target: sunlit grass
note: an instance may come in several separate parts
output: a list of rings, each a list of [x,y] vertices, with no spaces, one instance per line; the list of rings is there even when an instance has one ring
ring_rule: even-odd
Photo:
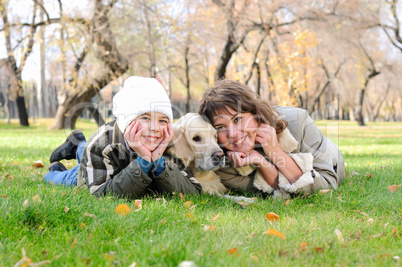
[[[338,191],[292,199],[286,207],[283,201],[257,198],[256,203],[244,209],[234,202],[207,195],[195,196],[185,196],[185,201],[193,201],[189,208],[184,206],[179,196],[153,196],[143,199],[143,208],[137,212],[134,202],[108,197],[97,199],[85,191],[47,185],[42,178],[47,171],[49,154],[69,135],[69,130],[48,131],[52,120],[36,120],[30,128],[20,127],[16,121],[11,125],[0,123],[0,266],[13,266],[23,258],[22,248],[34,263],[44,262],[54,266],[108,266],[115,265],[128,266],[134,262],[139,266],[176,266],[184,260],[190,260],[199,266],[312,266],[394,266],[400,264],[396,257],[402,257],[402,187],[392,194],[387,188],[393,184],[401,185],[402,161],[402,123],[368,123],[368,127],[358,127],[355,122],[318,121],[319,128],[341,148],[347,164],[348,178]],[[97,127],[93,122],[80,120],[77,124],[88,138]],[[125,216],[117,215],[114,210],[120,203],[126,203],[133,211]],[[264,234],[270,227],[285,234],[286,239]],[[279,222],[269,222],[264,218],[267,212],[274,212],[279,215]],[[30,165],[40,159],[46,167],[37,169]],[[65,162],[69,168],[74,166],[75,161]],[[342,238],[335,234],[335,228],[341,233]],[[204,231],[212,224],[216,228]],[[219,212],[219,217],[212,221]]]

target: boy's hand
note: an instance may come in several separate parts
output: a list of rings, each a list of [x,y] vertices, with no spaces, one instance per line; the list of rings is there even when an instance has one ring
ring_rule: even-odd
[[[164,128],[163,131],[162,135],[163,135],[162,140],[155,150],[151,153],[151,161],[153,162],[160,158],[163,154],[174,135],[173,129],[170,123],[168,123],[167,128]]]
[[[151,162],[152,155],[150,151],[145,147],[143,145],[140,140],[141,140],[143,129],[139,129],[140,125],[140,123],[136,121],[134,121],[126,128],[124,136],[128,144],[139,156],[148,161]]]

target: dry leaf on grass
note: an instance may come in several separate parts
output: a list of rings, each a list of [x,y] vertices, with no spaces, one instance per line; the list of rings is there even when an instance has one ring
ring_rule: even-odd
[[[398,185],[395,184],[391,185],[389,188],[388,186],[388,191],[392,193],[396,192],[398,188]]]
[[[367,173],[366,172],[365,177],[369,179],[372,178],[372,174],[371,173]]]
[[[270,229],[267,230],[269,231],[262,233],[266,235],[276,236],[282,239],[286,239],[286,238],[283,233],[280,232],[274,229],[270,228]]]
[[[31,167],[39,168],[43,168],[44,166],[42,162],[42,161],[39,160],[37,161],[31,165],[33,166]]]
[[[71,248],[74,248],[77,242],[76,238],[74,237],[73,241],[71,245]]]
[[[336,235],[338,239],[338,241],[342,244],[344,243],[344,239],[342,233],[337,229],[335,229],[334,232]]]
[[[300,250],[303,251],[307,250],[308,244],[307,242],[302,242],[300,245]]]
[[[220,214],[219,212],[211,221],[215,221],[219,218]]]
[[[255,232],[252,233],[246,236],[246,238],[252,238],[256,235]]]
[[[279,220],[279,215],[275,214],[277,213],[271,212],[266,214],[266,219],[269,221],[275,221]]]
[[[86,212],[82,215],[84,216],[94,218],[97,216],[93,214],[89,214],[88,212]]]
[[[9,195],[2,194],[1,197],[3,198],[7,198],[8,196]]]
[[[227,250],[227,252],[228,254],[233,255],[239,253],[237,247],[234,248],[230,249]]]
[[[398,238],[397,229],[394,225],[393,228],[393,235]]]
[[[323,195],[327,193],[333,191],[330,189],[323,189],[319,191],[319,195]]]
[[[136,212],[142,209],[142,200],[137,199],[133,202],[135,203],[136,211],[135,209]]]
[[[123,216],[128,214],[132,211],[131,210],[128,206],[129,205],[124,204],[120,204],[115,208],[115,212],[120,215],[124,215]]]
[[[284,206],[288,206],[291,201],[291,199],[287,199],[285,203],[284,202]]]
[[[49,183],[50,185],[55,186],[56,184],[52,181],[50,179]]]
[[[211,231],[217,228],[213,225],[211,224],[209,225],[204,225],[203,230],[206,231]]]
[[[29,201],[27,198],[23,203],[23,207],[26,207],[24,206],[28,205]]]
[[[64,208],[64,213],[67,213],[70,209],[70,207],[69,209],[66,205]]]
[[[183,206],[188,209],[192,208],[194,203],[191,201],[187,201],[183,203]]]
[[[315,247],[316,254],[317,253],[324,253],[325,251],[323,247]]]
[[[36,195],[32,197],[32,200],[35,202],[41,203],[42,201],[39,196],[40,195]]]
[[[179,197],[182,202],[186,201],[185,200],[184,195],[181,193],[179,193]]]

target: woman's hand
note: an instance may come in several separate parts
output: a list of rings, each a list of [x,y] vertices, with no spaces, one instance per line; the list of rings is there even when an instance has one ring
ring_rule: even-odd
[[[140,123],[136,121],[134,121],[126,128],[124,136],[128,144],[139,156],[148,161],[151,162],[152,157],[152,153],[142,144],[140,140],[141,140],[143,129],[140,128]]]
[[[167,128],[163,128],[162,137],[163,138],[159,145],[156,148],[151,154],[151,158],[152,162],[156,161],[158,159],[162,156],[168,145],[173,138],[174,134],[173,129],[170,123],[168,123]]]
[[[262,123],[257,131],[257,134],[255,140],[257,143],[261,144],[262,147],[265,154],[275,162],[274,160],[275,154],[283,151],[280,147],[278,142],[278,138],[276,134],[276,130],[272,126]]]
[[[241,167],[253,164],[258,166],[262,165],[264,160],[265,160],[263,156],[256,151],[252,150],[246,153],[242,152],[228,151],[227,154],[229,158],[235,167]]]

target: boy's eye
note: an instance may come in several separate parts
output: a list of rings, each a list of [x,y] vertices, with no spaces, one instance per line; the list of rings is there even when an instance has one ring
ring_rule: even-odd
[[[167,120],[162,119],[158,122],[165,124],[169,123],[168,122]]]
[[[150,118],[145,116],[140,118],[142,120],[147,120],[145,121],[150,120]]]

